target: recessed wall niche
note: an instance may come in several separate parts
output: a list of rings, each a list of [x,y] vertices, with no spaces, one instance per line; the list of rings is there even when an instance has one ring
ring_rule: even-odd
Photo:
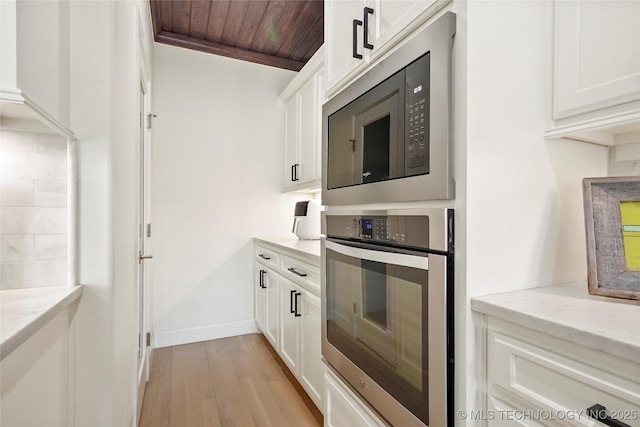
[[[68,284],[69,198],[69,177],[68,142],[63,136],[0,128],[0,290]]]

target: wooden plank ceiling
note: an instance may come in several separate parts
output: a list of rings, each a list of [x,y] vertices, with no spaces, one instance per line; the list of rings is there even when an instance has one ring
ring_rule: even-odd
[[[302,67],[324,42],[324,0],[150,0],[155,39],[158,42],[286,69],[299,71]]]

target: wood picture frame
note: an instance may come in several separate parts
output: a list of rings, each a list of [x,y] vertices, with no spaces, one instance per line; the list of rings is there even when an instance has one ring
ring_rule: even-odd
[[[627,177],[584,178],[583,187],[588,275],[589,294],[636,300],[640,300],[640,176]]]

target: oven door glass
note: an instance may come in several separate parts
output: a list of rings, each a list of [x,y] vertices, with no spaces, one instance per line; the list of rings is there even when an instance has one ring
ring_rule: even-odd
[[[373,245],[341,244],[328,239],[326,243],[326,319],[327,340],[423,422],[428,425],[428,358],[427,351],[428,335],[427,313],[428,261],[427,254],[398,250],[391,252],[370,250]]]

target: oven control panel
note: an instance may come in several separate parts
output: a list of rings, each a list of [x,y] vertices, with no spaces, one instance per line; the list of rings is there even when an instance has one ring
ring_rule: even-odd
[[[383,240],[389,240],[389,222],[387,218],[362,218],[360,221],[360,237],[364,239]]]
[[[327,236],[392,245],[409,246],[421,248],[428,248],[429,216],[400,216],[390,215],[388,216],[337,216],[327,217]]]
[[[338,239],[356,241],[387,246],[394,246],[419,249],[420,250],[426,249],[446,251],[452,250],[453,246],[453,211],[449,209],[422,209],[417,214],[399,215],[390,214],[385,216],[374,211],[359,214],[345,213],[324,215],[324,232],[327,239]],[[442,230],[443,235],[430,236],[430,225],[433,220],[444,226],[435,230]]]

